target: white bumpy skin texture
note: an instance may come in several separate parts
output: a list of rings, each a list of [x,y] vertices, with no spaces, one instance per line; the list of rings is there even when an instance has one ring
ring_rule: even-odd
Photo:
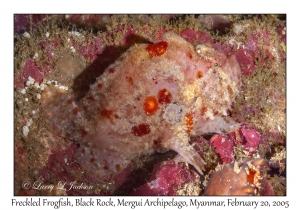
[[[183,161],[193,165],[201,174],[204,169],[205,162],[189,143],[189,136],[198,135],[209,132],[221,132],[230,130],[237,124],[227,116],[227,112],[238,92],[240,84],[240,68],[234,56],[228,57],[224,54],[208,46],[203,45],[193,46],[175,33],[169,32],[163,35],[162,42],[154,44],[137,44],[132,47],[117,60],[107,68],[103,74],[98,77],[85,96],[78,102],[72,101],[72,94],[57,90],[49,90],[43,97],[43,105],[45,110],[45,120],[50,129],[57,134],[76,141],[81,144],[78,150],[78,162],[86,169],[94,172],[101,177],[109,177],[117,174],[123,170],[133,157],[143,154],[166,151],[170,149],[178,153],[177,161]]]

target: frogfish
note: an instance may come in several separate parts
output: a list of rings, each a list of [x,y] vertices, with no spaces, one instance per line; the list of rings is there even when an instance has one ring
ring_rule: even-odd
[[[142,155],[171,150],[178,152],[176,161],[185,162],[194,166],[197,171],[202,174],[205,169],[205,161],[188,142],[191,136],[214,132],[219,133],[231,130],[237,123],[228,116],[228,111],[239,91],[241,74],[239,65],[234,55],[228,56],[207,44],[194,46],[178,35],[172,32],[167,32],[162,36],[162,41],[152,44],[135,44],[105,69],[104,73],[99,76],[84,97],[77,101],[73,100],[74,94],[70,91],[50,88],[42,95],[42,104],[44,111],[44,120],[50,131],[80,144],[77,154],[77,160],[83,168],[94,173],[101,178],[114,176],[121,172],[133,158]]]

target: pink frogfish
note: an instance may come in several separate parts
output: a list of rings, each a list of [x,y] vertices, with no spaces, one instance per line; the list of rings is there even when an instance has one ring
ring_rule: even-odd
[[[145,154],[175,150],[178,154],[176,161],[185,162],[194,166],[199,173],[203,173],[205,162],[202,158],[189,143],[190,136],[199,135],[210,132],[227,132],[237,125],[227,114],[231,105],[239,91],[241,73],[239,65],[234,56],[227,56],[223,53],[207,45],[194,46],[173,32],[168,32],[162,37],[162,41],[154,44],[136,44],[132,47],[105,70],[103,74],[99,76],[84,97],[77,102],[73,101],[73,93],[50,89],[42,95],[42,103],[46,125],[53,133],[75,141],[80,144],[77,161],[87,170],[91,171],[102,178],[116,175],[122,171],[134,157]]]
[[[217,171],[212,174],[205,190],[205,195],[211,196],[212,195],[219,195],[217,196],[226,195],[242,196],[253,195],[259,195],[263,192],[262,183],[263,179],[265,179],[269,165],[266,159],[259,158],[254,160],[245,159],[239,163],[235,162],[230,164],[224,165],[222,170]]]

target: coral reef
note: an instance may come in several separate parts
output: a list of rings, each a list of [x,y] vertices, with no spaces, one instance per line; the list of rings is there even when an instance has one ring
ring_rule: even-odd
[[[14,21],[15,30],[14,95],[15,195],[285,195],[286,163],[286,96],[285,91],[286,61],[286,23],[283,15],[16,15]],[[25,188],[23,182],[58,185],[66,182],[60,190]],[[219,179],[229,177],[231,184],[217,183],[225,186],[221,189],[213,189]],[[97,146],[98,138],[106,141],[105,148]],[[123,136],[135,140],[120,143]],[[73,182],[81,186],[76,189],[69,189]],[[174,132],[178,127],[182,128],[182,133]]]

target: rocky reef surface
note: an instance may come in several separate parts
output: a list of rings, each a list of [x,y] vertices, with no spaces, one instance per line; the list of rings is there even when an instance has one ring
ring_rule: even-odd
[[[286,24],[284,15],[16,15],[14,17],[14,168],[14,195],[286,195]],[[53,190],[46,189],[50,185],[56,186]]]

